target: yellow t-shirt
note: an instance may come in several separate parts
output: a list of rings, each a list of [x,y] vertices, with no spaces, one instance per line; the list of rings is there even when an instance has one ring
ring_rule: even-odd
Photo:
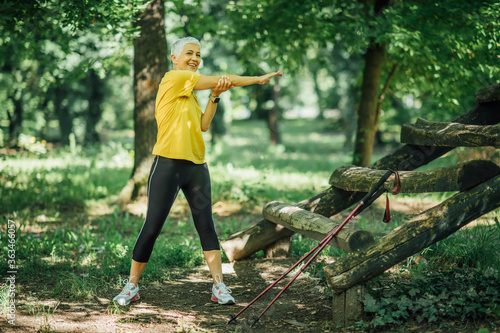
[[[200,74],[182,70],[173,70],[166,73],[159,86],[159,90],[156,99],[156,103],[155,116],[158,128],[157,141],[153,150],[153,154],[173,159],[178,159],[189,160],[196,164],[201,164],[205,162],[205,147],[202,135],[201,126],[201,109],[197,98],[193,91],[194,87],[200,78]]]

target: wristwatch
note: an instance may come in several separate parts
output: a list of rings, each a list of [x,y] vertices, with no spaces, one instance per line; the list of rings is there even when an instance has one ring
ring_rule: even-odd
[[[209,97],[210,100],[214,103],[218,103],[220,101],[220,97],[214,97],[214,96],[210,94]]]

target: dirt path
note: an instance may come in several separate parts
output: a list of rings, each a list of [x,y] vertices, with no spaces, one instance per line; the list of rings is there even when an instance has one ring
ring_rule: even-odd
[[[257,327],[249,328],[254,319],[274,297],[284,284],[282,283],[249,308],[240,318],[236,324],[227,325],[230,315],[238,312],[296,261],[294,259],[252,259],[224,265],[226,283],[231,289],[238,304],[230,306],[217,305],[210,302],[211,288],[208,271],[203,268],[183,271],[177,279],[163,284],[153,284],[141,286],[141,299],[128,307],[121,308],[111,305],[110,301],[120,290],[106,290],[101,297],[89,303],[60,302],[55,311],[47,310],[55,307],[55,300],[47,300],[40,302],[46,306],[46,310],[29,308],[28,304],[19,307],[16,317],[17,326],[13,327],[5,323],[0,324],[0,332],[256,332],[276,333],[289,332],[319,332],[330,331],[331,301],[325,296],[323,287],[315,280],[303,275],[287,290],[261,319]]]

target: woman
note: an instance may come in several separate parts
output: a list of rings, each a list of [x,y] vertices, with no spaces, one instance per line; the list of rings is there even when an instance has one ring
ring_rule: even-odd
[[[148,183],[148,202],[146,218],[135,244],[133,252],[129,281],[120,294],[112,299],[122,306],[139,299],[138,281],[151,255],[155,241],[161,230],[179,190],[182,190],[189,204],[196,229],[199,235],[203,252],[213,279],[212,301],[222,304],[234,304],[235,300],[223,281],[220,246],[212,219],[211,200],[211,189],[209,173],[205,159],[205,148],[201,131],[207,131],[215,113],[220,94],[234,87],[268,83],[273,76],[283,76],[278,72],[255,77],[230,75],[216,76],[207,76],[196,73],[201,61],[200,42],[194,38],[188,37],[176,41],[172,46],[171,57],[174,69],[166,73],[161,82],[157,96],[155,113],[158,129],[157,141],[153,150],[155,157],[151,170]],[[209,102],[203,114],[198,101],[193,91],[212,89]]]

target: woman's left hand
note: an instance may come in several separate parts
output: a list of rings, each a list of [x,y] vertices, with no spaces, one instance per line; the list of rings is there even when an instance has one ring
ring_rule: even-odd
[[[217,97],[222,93],[234,87],[234,86],[226,75],[223,75],[219,80],[217,85],[212,91],[212,96]]]

